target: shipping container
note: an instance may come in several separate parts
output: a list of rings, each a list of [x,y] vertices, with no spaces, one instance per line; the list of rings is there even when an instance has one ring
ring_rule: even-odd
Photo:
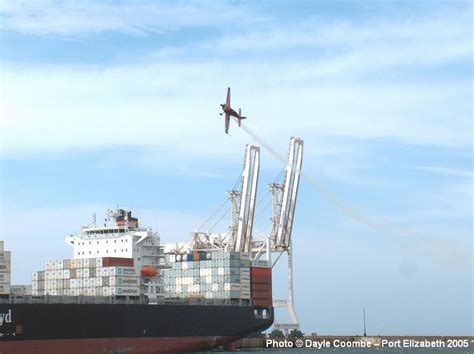
[[[11,281],[11,274],[9,273],[0,273],[0,283],[10,283]]]
[[[271,284],[272,282],[272,281],[271,277],[266,276],[262,276],[256,275],[251,277],[251,282],[254,283],[267,284]]]
[[[137,287],[110,287],[110,289],[111,295],[122,296],[139,296],[140,294],[140,289]]]
[[[250,267],[250,274],[252,275],[267,276],[271,276],[271,268],[261,267]]]
[[[102,267],[116,267],[120,266],[125,267],[133,267],[134,265],[134,259],[132,258],[109,257],[108,257],[103,257],[102,260]]]
[[[129,267],[118,266],[116,267],[107,267],[109,268],[108,270],[109,276],[137,276],[138,274],[135,268]]]
[[[272,306],[272,302],[271,299],[267,300],[256,299],[252,299],[253,305],[259,307],[270,307]]]
[[[271,299],[272,295],[271,291],[252,291],[252,298],[255,299]]]
[[[109,277],[109,286],[139,286],[140,284],[140,278],[138,277]]]
[[[0,282],[0,294],[9,294],[10,292],[10,284],[1,284]]]
[[[77,268],[77,264],[75,259],[71,259],[70,261],[69,268],[71,269],[75,269]]]
[[[11,271],[11,266],[10,261],[0,261],[0,273],[10,273]]]
[[[0,251],[0,261],[12,262],[11,261],[11,252],[9,251]]]
[[[32,286],[30,285],[11,285],[10,288],[10,293],[13,295],[31,295],[32,293]]]

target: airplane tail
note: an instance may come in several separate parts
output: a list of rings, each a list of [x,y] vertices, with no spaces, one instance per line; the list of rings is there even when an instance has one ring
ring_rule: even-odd
[[[241,125],[241,121],[242,119],[246,119],[247,118],[241,115],[241,110],[239,107],[238,117],[239,115],[238,120],[238,124],[239,128]]]

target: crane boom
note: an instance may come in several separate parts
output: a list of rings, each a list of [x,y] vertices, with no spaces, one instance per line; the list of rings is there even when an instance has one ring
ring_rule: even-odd
[[[238,220],[237,233],[234,239],[235,243],[231,246],[234,251],[245,252],[250,252],[251,248],[252,234],[255,205],[258,182],[260,159],[260,147],[252,145],[247,145],[246,152],[245,161],[242,176],[242,182],[240,196],[239,216]]]
[[[275,247],[281,249],[287,249],[291,243],[291,237],[298,190],[302,164],[303,152],[303,140],[298,138],[292,137],[290,141],[290,146],[287,165],[285,169],[286,171],[283,185],[274,185],[273,188],[278,187],[283,190],[278,199],[278,204],[280,208],[279,213],[273,222],[275,224],[273,229],[275,234],[273,238],[275,243]]]

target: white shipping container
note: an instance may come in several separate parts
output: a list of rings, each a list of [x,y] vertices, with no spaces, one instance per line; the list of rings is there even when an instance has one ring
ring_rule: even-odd
[[[82,267],[85,268],[89,268],[90,266],[90,260],[89,258],[85,258],[84,260],[83,258],[83,262]]]
[[[89,268],[83,268],[82,277],[85,278],[89,278],[90,274],[90,272]]]
[[[11,266],[10,261],[0,261],[0,273],[11,273]]]
[[[245,292],[241,291],[241,293],[240,298],[243,299],[250,299],[250,292]]]
[[[0,284],[0,294],[9,294],[10,292],[10,284]]]
[[[240,281],[243,282],[250,282],[250,277],[248,276],[240,276]]]
[[[110,276],[109,279],[109,286],[139,286],[140,284],[140,278],[138,277],[114,277]]]
[[[110,287],[112,295],[121,296],[139,296],[140,294],[140,288],[136,287]]]
[[[137,273],[135,268],[133,267],[127,267],[118,266],[114,267],[106,267],[109,268],[108,273],[109,271],[109,276],[138,276],[138,273]]]
[[[14,295],[31,295],[32,291],[32,285],[11,285],[10,289],[10,293]]]
[[[95,265],[96,268],[99,268],[103,266],[103,262],[102,258],[96,258]]]
[[[9,273],[0,273],[0,283],[10,283],[11,281],[11,274]]]
[[[9,251],[0,251],[0,261],[5,261],[10,262],[11,260],[11,252]]]
[[[68,269],[67,269],[63,271],[63,279],[69,279],[71,276],[71,271]]]
[[[90,285],[90,279],[88,278],[83,278],[82,283],[83,287],[89,287]]]
[[[76,259],[76,268],[82,268],[83,266],[83,259]]]

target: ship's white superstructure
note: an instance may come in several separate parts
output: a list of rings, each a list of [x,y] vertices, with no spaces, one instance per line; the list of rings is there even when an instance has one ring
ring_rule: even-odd
[[[156,267],[160,265],[160,260],[164,259],[160,244],[159,234],[148,229],[139,227],[138,219],[132,217],[130,211],[126,211],[121,208],[116,211],[108,210],[109,221],[113,218],[113,222],[109,225],[107,223],[103,226],[97,226],[95,220],[91,226],[83,227],[79,234],[66,237],[66,242],[73,247],[73,259],[81,259],[107,257],[133,258],[135,266],[138,269],[144,266],[151,266]]]

